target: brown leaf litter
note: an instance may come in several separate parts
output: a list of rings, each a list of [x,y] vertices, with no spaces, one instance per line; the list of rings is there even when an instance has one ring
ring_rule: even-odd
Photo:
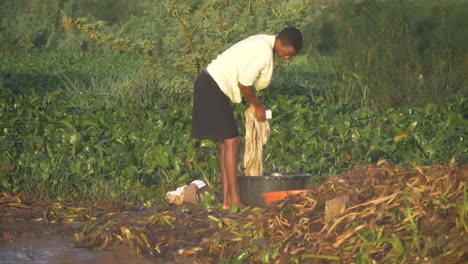
[[[129,246],[142,255],[173,259],[180,255],[193,257],[193,263],[215,263],[229,259],[244,263],[447,263],[468,263],[468,166],[455,164],[426,167],[406,168],[384,164],[356,168],[349,172],[316,185],[310,185],[308,193],[292,196],[265,208],[248,208],[235,214],[205,209],[195,205],[179,206],[162,206],[141,210],[107,212],[89,208],[53,203],[43,206],[42,220],[51,223],[82,223],[82,230],[75,234],[75,246],[103,249],[122,244]],[[9,213],[37,206],[33,203],[26,204],[23,197],[4,194],[0,199],[0,211]],[[11,231],[0,229],[4,236],[11,237]]]

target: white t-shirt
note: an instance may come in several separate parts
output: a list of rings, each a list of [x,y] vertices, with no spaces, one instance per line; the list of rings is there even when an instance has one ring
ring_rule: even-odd
[[[270,83],[272,77],[274,52],[273,51],[275,39],[275,35],[268,35],[262,34],[249,37],[235,44],[221,54],[207,66],[207,70],[211,76],[216,82],[220,88],[230,99],[234,103],[240,103],[242,100],[242,96],[238,86],[238,82],[246,86],[254,86],[257,91],[266,88]]]

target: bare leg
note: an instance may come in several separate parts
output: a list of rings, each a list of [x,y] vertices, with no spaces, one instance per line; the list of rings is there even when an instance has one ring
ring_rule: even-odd
[[[230,203],[228,195],[228,187],[227,174],[225,164],[225,147],[224,140],[221,145],[220,156],[219,158],[221,175],[222,180],[223,192],[223,209],[226,207],[230,207]]]
[[[223,193],[224,197],[222,209],[229,210],[232,205],[236,205],[240,209],[247,207],[240,200],[237,177],[237,169],[238,157],[240,145],[240,136],[238,136],[233,138],[227,139],[222,142],[220,156],[220,162],[221,172],[223,187]]]

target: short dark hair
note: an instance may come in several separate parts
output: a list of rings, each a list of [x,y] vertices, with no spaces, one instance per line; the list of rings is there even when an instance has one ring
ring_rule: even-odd
[[[294,27],[290,26],[291,27],[287,27],[280,31],[280,32],[277,37],[277,38],[281,40],[282,44],[286,46],[292,46],[296,52],[300,51],[302,47],[303,38],[301,33],[300,30]]]

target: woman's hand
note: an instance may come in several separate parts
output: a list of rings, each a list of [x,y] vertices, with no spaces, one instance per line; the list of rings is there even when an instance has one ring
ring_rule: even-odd
[[[259,107],[255,107],[255,116],[257,121],[260,122],[265,122],[266,120],[266,112],[264,107],[260,105]]]
[[[259,100],[256,96],[253,86],[245,86],[240,83],[238,83],[238,85],[242,95],[245,97],[252,107],[253,106],[255,109],[255,116],[257,120],[257,121],[262,122],[266,121],[266,114],[265,109]]]

